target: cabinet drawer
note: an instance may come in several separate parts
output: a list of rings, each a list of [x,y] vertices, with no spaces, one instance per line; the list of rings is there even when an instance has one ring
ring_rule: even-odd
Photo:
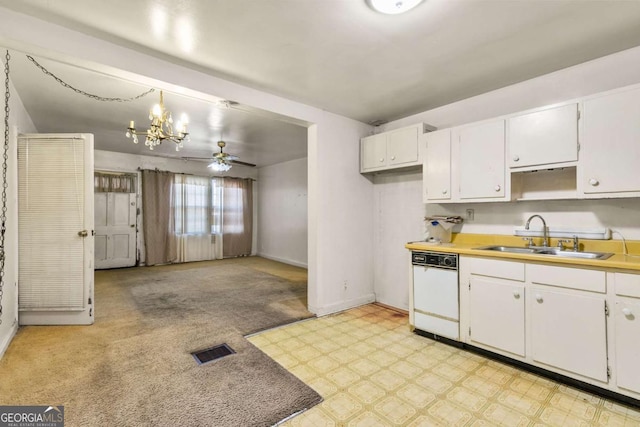
[[[624,273],[614,273],[614,281],[615,293],[618,295],[640,298],[640,275]]]
[[[525,273],[524,263],[513,261],[509,261],[479,258],[469,258],[465,257],[461,262],[465,262],[468,266],[471,274],[520,281],[524,281]]]
[[[583,290],[602,293],[606,293],[606,275],[605,271],[588,270],[577,268],[562,267],[545,265],[531,264],[526,265],[526,274],[531,283],[554,286],[572,289]]]

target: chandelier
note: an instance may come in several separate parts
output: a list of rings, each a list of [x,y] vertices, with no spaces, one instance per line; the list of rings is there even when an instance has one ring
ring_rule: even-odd
[[[230,170],[232,166],[226,159],[222,158],[214,158],[214,161],[210,164],[207,166],[210,168],[215,172],[226,172]]]
[[[187,130],[188,119],[185,113],[182,115],[181,120],[176,123],[175,129],[177,133],[174,134],[172,113],[165,109],[163,99],[163,92],[160,90],[160,103],[153,106],[149,113],[149,120],[151,120],[150,128],[146,131],[142,132],[136,130],[134,121],[130,121],[126,134],[127,138],[132,138],[134,143],[138,144],[138,136],[145,136],[145,145],[151,150],[158,146],[165,140],[173,141],[176,145],[176,151],[183,147],[183,141],[189,141],[189,134]]]

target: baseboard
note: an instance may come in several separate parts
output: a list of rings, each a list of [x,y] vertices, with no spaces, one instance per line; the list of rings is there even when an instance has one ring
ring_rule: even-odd
[[[375,305],[400,313],[408,316],[410,311],[396,307],[379,302],[375,302]]]
[[[285,258],[283,258],[266,254],[262,253],[257,253],[256,255],[260,257],[287,264],[290,265],[307,269],[308,268],[308,264],[307,263],[303,263]]]
[[[375,302],[375,295],[376,294],[372,293],[358,298],[339,302],[325,306],[321,307],[314,307],[310,306],[309,310],[317,316],[323,316],[343,311],[363,305]]]
[[[0,359],[2,359],[12,340],[17,332],[19,327],[18,322],[15,322],[11,328],[10,332],[0,344]]]

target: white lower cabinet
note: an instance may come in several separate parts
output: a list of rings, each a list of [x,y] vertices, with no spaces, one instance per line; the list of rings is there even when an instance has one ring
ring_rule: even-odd
[[[614,273],[615,301],[612,311],[612,319],[614,323],[615,361],[614,373],[617,386],[622,389],[637,393],[640,400],[640,296],[640,274]]]
[[[603,382],[607,382],[607,346],[605,304],[605,295],[589,294],[558,290],[552,288],[532,287],[529,296],[529,305],[531,320],[531,356],[534,361]]]
[[[634,298],[617,297],[616,300],[613,315],[615,324],[616,381],[618,387],[640,393],[640,309],[640,299]]]
[[[534,366],[569,377],[640,400],[640,321],[636,316],[640,316],[640,275],[615,273],[618,295],[614,295],[613,274],[594,269],[460,255],[459,259],[461,340],[467,344]]]
[[[471,343],[490,347],[520,356],[525,356],[525,294],[524,283],[513,282],[485,277],[471,276],[469,290],[469,336]]]

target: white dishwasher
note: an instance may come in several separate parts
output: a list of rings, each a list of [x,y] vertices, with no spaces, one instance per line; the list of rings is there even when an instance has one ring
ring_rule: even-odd
[[[435,338],[442,337],[459,341],[459,301],[458,278],[458,254],[418,251],[412,251],[413,279],[413,303],[412,310],[415,329],[427,333]]]

